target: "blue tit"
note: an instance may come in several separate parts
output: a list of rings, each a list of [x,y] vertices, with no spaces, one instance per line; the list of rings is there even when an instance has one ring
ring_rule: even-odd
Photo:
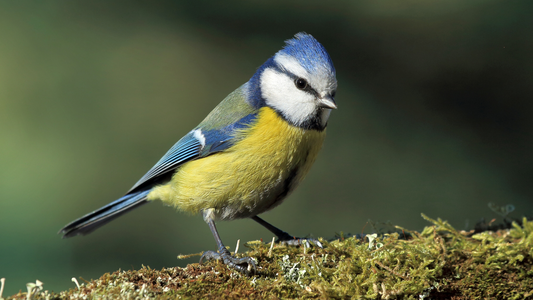
[[[280,241],[296,245],[302,240],[293,237],[263,220],[258,215],[279,205],[296,187],[302,180],[315,160],[323,143],[330,111],[337,108],[334,98],[337,87],[336,74],[331,58],[323,46],[309,34],[299,32],[294,38],[287,41],[285,46],[258,69],[249,81],[227,96],[200,124],[181,139],[121,198],[70,223],[60,230],[64,238],[87,234],[130,210],[154,200],[159,200],[180,210],[194,214],[202,214],[216,240],[218,252],[206,251],[201,259],[221,259],[227,266],[249,275],[256,271],[255,261],[249,257],[237,258],[230,253],[223,244],[216,229],[215,221],[251,218],[275,234]]]

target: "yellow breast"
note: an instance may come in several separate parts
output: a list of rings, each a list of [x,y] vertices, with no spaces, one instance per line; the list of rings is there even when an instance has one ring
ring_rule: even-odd
[[[260,111],[256,123],[238,133],[244,138],[225,151],[186,163],[178,169],[169,183],[154,188],[148,196],[149,200],[159,199],[186,212],[198,213],[205,209],[213,208],[218,219],[229,219],[251,217],[277,205],[295,188],[309,170],[321,147],[325,136],[325,131],[305,130],[290,125],[269,107],[263,107]]]

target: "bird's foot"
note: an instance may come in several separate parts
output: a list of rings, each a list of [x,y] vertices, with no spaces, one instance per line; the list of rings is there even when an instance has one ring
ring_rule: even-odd
[[[311,238],[302,238],[290,236],[290,235],[286,233],[283,235],[278,237],[277,243],[278,242],[283,245],[292,246],[297,246],[304,245],[309,248],[312,245],[316,246],[320,248],[324,248],[322,244],[319,240]]]
[[[225,248],[221,248],[218,252],[212,251],[205,251],[200,260],[200,264],[202,264],[204,260],[211,260],[213,259],[218,260],[222,260],[222,262],[230,268],[234,269],[248,276],[256,275],[256,266],[255,262],[252,258],[248,257],[239,258],[232,256],[230,252]]]

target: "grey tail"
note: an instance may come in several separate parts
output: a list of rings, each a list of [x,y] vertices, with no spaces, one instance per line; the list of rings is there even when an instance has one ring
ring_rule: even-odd
[[[148,202],[146,198],[151,189],[130,193],[74,221],[62,228],[58,233],[63,234],[63,238],[66,238],[78,235],[85,235],[104,225],[125,213]]]

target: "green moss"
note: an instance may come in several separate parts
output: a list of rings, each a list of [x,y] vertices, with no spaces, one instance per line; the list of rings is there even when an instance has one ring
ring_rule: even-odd
[[[380,237],[369,235],[371,242],[350,238],[343,238],[330,242],[323,241],[324,248],[293,248],[276,245],[270,251],[270,245],[259,242],[251,242],[246,245],[250,250],[244,254],[255,258],[258,262],[260,275],[251,278],[240,275],[218,262],[210,262],[204,265],[192,264],[184,268],[168,268],[156,270],[145,267],[135,271],[118,271],[88,282],[79,287],[58,293],[37,292],[33,299],[75,298],[79,296],[90,298],[168,299],[173,298],[237,298],[266,299],[291,298],[341,298],[390,299],[394,298],[411,299],[437,298],[444,299],[481,299],[492,298],[523,299],[533,296],[533,223],[524,219],[522,226],[513,223],[513,229],[475,234],[456,230],[445,221],[431,219],[423,215],[432,225],[420,232],[402,230],[409,233],[410,238],[406,240],[401,233],[386,234]],[[26,299],[26,293],[20,293],[7,299]]]

